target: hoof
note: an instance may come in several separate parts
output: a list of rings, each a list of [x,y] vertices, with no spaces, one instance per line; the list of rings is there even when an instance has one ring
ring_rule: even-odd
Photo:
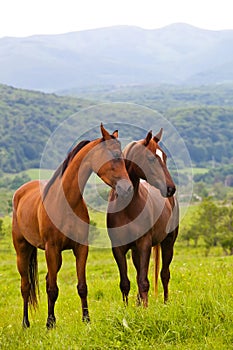
[[[30,327],[30,324],[28,320],[24,319],[23,320],[22,325],[23,329],[26,329]]]
[[[128,304],[128,294],[122,293],[123,301],[124,304],[127,308]]]
[[[82,321],[86,323],[90,323],[90,319],[89,315],[86,315],[82,317]]]
[[[56,318],[54,316],[50,315],[47,320],[46,326],[48,330],[53,329],[56,325]]]
[[[141,299],[139,293],[137,296],[136,303],[136,305],[138,308],[141,304]]]

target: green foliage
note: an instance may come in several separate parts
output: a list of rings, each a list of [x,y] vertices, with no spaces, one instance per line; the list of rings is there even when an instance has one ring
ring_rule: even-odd
[[[5,176],[1,178],[0,183],[0,188],[7,188],[10,190],[15,190],[25,183],[31,180],[31,178],[24,172],[13,176]]]
[[[93,220],[91,218],[90,222],[89,237],[88,241],[90,242],[88,243],[92,245],[95,241],[100,235],[100,231],[98,230],[97,223]]]
[[[11,213],[12,203],[12,201],[13,191],[4,188],[0,188],[0,217]]]
[[[11,235],[11,218],[8,216],[7,216],[3,218],[0,218],[0,239],[3,239],[5,237],[10,237]]]
[[[218,245],[222,247],[225,253],[233,255],[233,203],[231,204],[220,205],[213,201],[212,197],[206,197],[198,206],[194,206],[192,210],[188,213],[181,228],[181,239],[186,241],[189,245],[192,240],[197,248],[199,240],[203,242],[206,249],[206,254],[208,254],[211,248],[218,246]]]
[[[60,97],[53,94],[45,94],[40,92],[36,92],[12,88],[4,85],[0,85],[0,168],[5,172],[18,172],[30,168],[39,167],[41,155],[48,138],[62,120],[77,112],[82,108],[89,106],[91,104],[84,100]]]
[[[194,165],[209,167],[214,161],[215,165],[228,163],[233,157],[232,137],[233,121],[233,106],[231,97],[232,85],[193,88],[166,86],[154,87],[156,86],[122,87],[114,90],[114,87],[108,88],[94,94],[85,94],[85,97],[93,98],[99,101],[118,101],[133,102],[157,110],[165,115],[168,120],[175,126],[187,145]],[[42,152],[49,137],[56,127],[69,116],[97,102],[76,98],[56,96],[56,95],[17,89],[0,84],[0,169],[6,172],[11,172],[15,173],[30,168],[39,167]],[[147,129],[151,129],[151,120],[140,114],[140,109],[134,120],[130,120],[129,115],[124,112],[125,123],[138,123],[138,125]],[[100,116],[90,114],[88,118],[80,118],[77,122],[89,129],[90,122],[99,123]],[[116,121],[118,117],[118,112],[113,112],[109,106],[109,121]],[[121,133],[127,135],[127,131],[122,124]],[[140,134],[134,138],[142,138]],[[229,183],[233,182],[228,178]]]
[[[211,169],[206,173],[202,174],[195,174],[194,177],[194,182],[198,182],[202,181],[208,184],[222,183],[230,187],[233,187],[233,164],[226,164],[219,167],[215,167]]]
[[[220,223],[218,224],[219,240],[219,241],[225,252],[230,254],[233,255],[233,201],[232,204],[228,206],[222,208],[222,214],[220,218]]]
[[[180,134],[184,139],[191,156],[192,161],[196,164],[206,166],[207,163],[211,164],[214,162],[215,164],[228,162],[229,160],[233,159],[232,136],[230,131],[233,127],[233,108],[213,107],[206,106],[194,107],[190,107],[187,108],[173,109],[168,112],[168,115]]]

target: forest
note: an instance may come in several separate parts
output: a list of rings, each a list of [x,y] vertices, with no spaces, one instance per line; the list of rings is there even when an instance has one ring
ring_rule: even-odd
[[[0,170],[6,173],[14,173],[31,168],[39,167],[40,158],[48,138],[60,123],[71,115],[86,108],[102,102],[129,101],[153,109],[164,115],[174,126],[184,140],[189,152],[194,166],[199,167],[209,168],[214,164],[214,168],[219,166],[223,167],[228,166],[228,171],[232,172],[229,167],[233,158],[233,144],[232,140],[233,118],[233,105],[231,95],[233,86],[219,87],[194,88],[158,87],[132,87],[113,89],[109,88],[109,92],[104,94],[100,87],[92,93],[79,92],[81,97],[61,96],[12,88],[4,85],[0,85]],[[87,120],[80,118],[78,122],[88,129],[91,122],[98,123],[101,116],[92,115],[92,120]],[[117,115],[109,111],[109,121],[113,122],[117,119]],[[139,124],[142,119],[142,115],[135,115],[135,119]],[[130,123],[129,116],[125,114],[125,122]],[[144,127],[150,127],[150,123],[145,122]]]

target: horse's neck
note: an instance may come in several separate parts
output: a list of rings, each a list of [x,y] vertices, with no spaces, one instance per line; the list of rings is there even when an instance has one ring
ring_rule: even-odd
[[[85,158],[88,153],[94,146],[96,142],[93,141],[84,148],[86,149],[81,149],[74,158],[68,166],[62,178],[62,187],[65,195],[68,201],[73,208],[79,203],[81,198],[82,198],[85,185],[92,172],[91,163],[90,158],[88,162]],[[92,155],[87,155],[89,157],[94,156]]]
[[[137,174],[135,170],[133,165],[129,162],[128,165],[126,162],[126,168],[129,176],[134,188],[134,192],[138,192],[138,190],[140,182],[140,178]]]

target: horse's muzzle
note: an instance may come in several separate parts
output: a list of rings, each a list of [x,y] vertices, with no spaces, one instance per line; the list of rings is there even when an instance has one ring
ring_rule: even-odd
[[[127,198],[132,195],[133,191],[133,187],[132,183],[128,180],[124,179],[120,180],[119,180],[116,185],[116,192],[119,197],[123,198]]]

